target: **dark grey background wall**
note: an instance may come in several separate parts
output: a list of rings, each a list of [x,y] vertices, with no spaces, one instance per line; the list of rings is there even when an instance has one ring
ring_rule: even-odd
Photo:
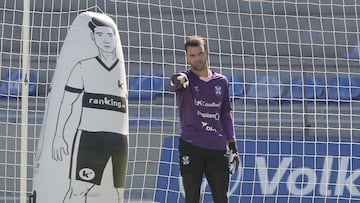
[[[41,72],[40,76],[42,81],[47,76],[42,69],[54,68],[57,55],[60,51],[62,42],[66,36],[66,32],[73,19],[82,11],[89,10],[106,13],[112,16],[117,23],[123,44],[130,74],[153,72],[167,75],[175,70],[174,62],[177,66],[183,67],[185,63],[182,50],[185,37],[194,34],[198,34],[207,38],[211,54],[210,60],[212,65],[216,67],[233,67],[237,69],[293,69],[298,70],[300,66],[311,70],[319,67],[340,65],[348,68],[349,62],[340,60],[342,55],[354,48],[358,42],[359,23],[358,16],[360,7],[358,2],[354,0],[343,1],[339,0],[309,1],[305,0],[293,1],[240,1],[236,0],[222,1],[175,1],[165,0],[153,2],[141,1],[98,1],[94,0],[74,1],[69,0],[59,1],[31,0],[31,51],[33,55],[31,68]],[[0,40],[3,66],[19,67],[20,48],[21,46],[22,0],[13,1],[4,0],[0,5],[1,36]]]

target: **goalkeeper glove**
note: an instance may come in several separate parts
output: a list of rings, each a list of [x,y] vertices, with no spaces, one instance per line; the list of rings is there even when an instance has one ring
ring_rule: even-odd
[[[179,89],[181,84],[184,87],[182,88],[187,88],[189,85],[189,81],[187,75],[184,73],[178,73],[171,76],[171,86],[175,87],[175,89]]]
[[[240,162],[239,158],[238,151],[236,144],[236,142],[230,142],[229,144],[229,148],[231,152],[230,153],[229,164],[230,162],[229,172],[230,174],[234,174],[238,169]]]

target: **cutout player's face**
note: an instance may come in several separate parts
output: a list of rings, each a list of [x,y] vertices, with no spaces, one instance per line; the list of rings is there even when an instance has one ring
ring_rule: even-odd
[[[104,26],[97,26],[94,30],[93,34],[93,39],[95,43],[98,48],[105,52],[112,52],[114,51],[116,47],[115,42],[115,37],[113,31],[110,27]]]

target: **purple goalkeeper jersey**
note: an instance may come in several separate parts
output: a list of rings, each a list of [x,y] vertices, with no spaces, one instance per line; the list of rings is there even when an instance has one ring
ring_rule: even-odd
[[[183,72],[188,75],[189,85],[186,89],[180,85],[174,89],[177,95],[177,100],[182,132],[181,133],[181,138],[186,141],[196,146],[209,149],[214,149],[225,150],[228,142],[228,140],[235,139],[233,120],[231,114],[231,109],[229,95],[228,81],[226,77],[220,74],[213,72],[209,81],[205,81],[200,78],[190,70]]]

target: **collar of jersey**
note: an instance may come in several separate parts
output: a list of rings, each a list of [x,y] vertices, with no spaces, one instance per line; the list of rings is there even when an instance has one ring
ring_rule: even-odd
[[[119,59],[118,59],[113,63],[114,64],[109,67],[101,60],[99,56],[96,56],[97,61],[106,69],[109,71],[110,71],[116,66],[119,61]]]

